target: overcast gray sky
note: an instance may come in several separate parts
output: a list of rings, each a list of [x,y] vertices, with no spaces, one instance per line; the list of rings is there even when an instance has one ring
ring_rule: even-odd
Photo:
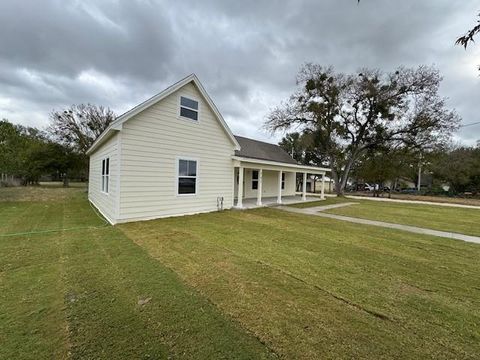
[[[422,64],[437,65],[444,77],[441,92],[462,117],[465,124],[479,121],[480,79],[477,67],[480,62],[480,44],[474,44],[466,50],[453,44],[456,38],[474,25],[480,6],[480,1],[422,0],[362,0],[359,6],[355,0],[230,1],[222,0],[200,1],[41,0],[1,0],[0,5],[0,118],[6,118],[16,123],[44,127],[48,124],[48,112],[76,103],[89,102],[110,107],[119,114],[160,91],[168,85],[193,72],[197,74],[235,134],[276,142],[281,135],[272,136],[261,129],[265,116],[271,109],[295,90],[295,76],[303,62],[312,62],[334,66],[338,71],[353,72],[362,67],[373,67],[389,71],[400,65],[415,66]],[[458,140],[472,145],[480,136],[480,125],[465,128],[458,132]]]

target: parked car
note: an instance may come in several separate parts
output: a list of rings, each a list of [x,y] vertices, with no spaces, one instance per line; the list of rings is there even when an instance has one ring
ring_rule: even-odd
[[[348,186],[347,187],[347,191],[352,192],[360,191],[364,191],[365,189],[365,184],[361,183],[354,183]]]
[[[365,183],[364,188],[365,191],[374,191],[375,189],[375,185],[371,185],[367,183]]]
[[[417,189],[415,188],[404,188],[406,189],[402,189],[401,192],[402,193],[408,194],[412,194],[417,193]]]

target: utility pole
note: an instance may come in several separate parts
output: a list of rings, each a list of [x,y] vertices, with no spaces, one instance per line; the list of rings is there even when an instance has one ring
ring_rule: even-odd
[[[420,194],[421,188],[421,182],[422,164],[422,156],[420,153],[420,156],[418,168],[418,177],[417,190]]]

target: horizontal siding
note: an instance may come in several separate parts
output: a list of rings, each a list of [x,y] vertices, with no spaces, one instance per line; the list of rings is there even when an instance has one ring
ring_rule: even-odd
[[[137,130],[135,133],[131,133],[125,145],[135,144],[135,141],[141,140],[148,143],[156,143],[158,139],[158,136],[162,136],[162,132],[157,132],[149,131],[149,129],[145,128],[143,133]],[[222,142],[217,138],[211,136],[209,137],[205,136],[200,132],[197,131],[197,136],[200,138],[197,141],[196,146],[201,146],[205,147],[205,145],[215,144],[222,145]],[[177,133],[175,138],[168,138],[164,139],[166,144],[173,144],[179,141],[187,141],[192,139],[187,136],[183,136],[179,133]],[[171,132],[176,131],[180,129],[170,129]],[[195,124],[186,124],[191,126],[195,126]]]
[[[193,120],[189,120],[179,119],[176,117],[177,121],[181,122],[180,127],[178,123],[177,125],[171,126],[170,131],[177,133],[178,139],[185,139],[189,138],[188,134],[180,132],[186,127],[194,127],[197,134],[202,137],[205,141],[212,142],[216,142],[222,145],[223,141],[215,137],[215,135],[201,129],[201,124],[196,124]],[[143,126],[143,130],[148,130],[148,133],[144,133],[137,129],[132,129],[131,136],[136,134],[146,138],[150,137],[155,140],[157,134],[163,133],[153,126],[160,121],[170,121],[168,117],[157,118],[155,123],[149,122]]]
[[[178,215],[217,210],[217,197],[224,196],[224,208],[230,208],[233,204],[233,163],[231,157],[234,153],[233,144],[209,107],[193,84],[189,84],[178,91],[138,114],[123,125],[122,138],[120,217],[123,221]],[[197,182],[197,194],[192,196],[180,196],[176,195],[177,161],[178,156],[198,159]],[[198,123],[179,118],[179,95],[194,98],[199,101],[200,111]]]
[[[130,176],[157,176],[156,171],[159,174],[166,173],[175,174],[175,169],[171,167],[152,167],[148,174],[142,174],[141,172],[145,167],[152,166],[152,162],[156,165],[161,164],[167,165],[168,161],[164,161],[166,154],[162,154],[162,158],[153,159],[149,161],[142,159],[137,161],[133,160],[134,159],[122,161],[122,165],[127,166],[134,172],[139,172],[137,173],[132,173]],[[224,170],[216,166],[216,157],[202,157],[202,160],[206,162],[203,164],[202,168],[215,173],[221,174],[225,174]],[[173,156],[177,155],[171,154]]]
[[[117,181],[118,175],[118,151],[117,147],[118,143],[117,138],[118,134],[116,134],[95,151],[90,157],[89,186],[89,199],[109,221],[116,222]],[[109,193],[106,194],[101,191],[102,182],[102,178],[101,174],[102,170],[102,160],[107,157],[109,157],[110,178],[109,181]]]

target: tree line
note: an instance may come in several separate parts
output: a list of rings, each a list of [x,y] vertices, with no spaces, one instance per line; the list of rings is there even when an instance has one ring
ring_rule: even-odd
[[[412,149],[405,148],[396,150],[390,149],[378,149],[367,152],[358,158],[349,174],[350,182],[359,184],[364,183],[379,184],[381,189],[387,183],[392,190],[406,188],[406,182],[417,184],[419,180],[419,171],[429,184],[426,189],[421,190],[434,195],[439,194],[448,194],[453,195],[469,193],[480,194],[480,143],[475,146],[465,146],[451,143],[443,147],[435,149],[421,154]],[[280,142],[280,145],[300,163],[308,165],[317,165],[315,153],[315,149],[311,147],[311,142],[299,132],[288,133]],[[326,161],[322,166],[329,166]]]
[[[68,187],[69,179],[75,179],[84,180],[88,179],[88,157],[85,153],[94,141],[115,118],[115,114],[109,108],[88,104],[73,105],[64,110],[50,112],[50,123],[47,129],[43,130],[33,127],[28,127],[11,123],[6,119],[0,120],[0,179],[1,185],[7,185],[19,183],[23,185],[37,184],[43,176],[48,176],[53,180],[63,181],[64,185]]]

